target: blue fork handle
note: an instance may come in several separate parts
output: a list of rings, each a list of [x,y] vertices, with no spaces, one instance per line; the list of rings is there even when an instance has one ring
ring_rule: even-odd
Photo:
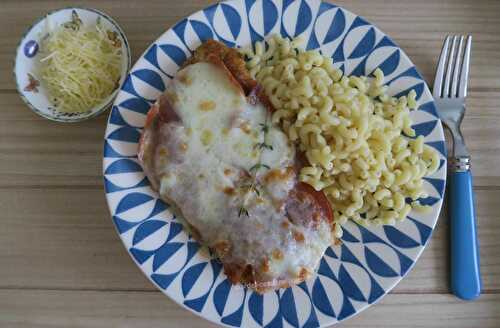
[[[450,177],[449,194],[449,208],[451,231],[451,282],[452,292],[458,297],[465,300],[472,300],[480,296],[482,286],[479,262],[479,248],[477,240],[474,204],[474,200],[471,170],[461,172],[452,172]]]

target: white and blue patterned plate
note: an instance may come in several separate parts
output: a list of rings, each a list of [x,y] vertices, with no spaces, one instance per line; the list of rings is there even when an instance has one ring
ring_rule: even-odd
[[[443,132],[432,97],[424,81],[404,52],[385,34],[362,18],[334,5],[316,0],[234,0],[213,5],[182,20],[166,32],[149,47],[133,68],[116,99],[110,115],[105,137],[103,165],[106,195],[115,226],[125,246],[138,266],[156,286],[175,301],[199,315],[216,323],[236,327],[316,327],[330,325],[358,313],[388,293],[408,272],[423,250],[433,230],[441,207],[446,178],[446,156]],[[425,136],[425,143],[438,150],[442,164],[435,174],[425,178],[425,189],[429,196],[420,202],[432,206],[432,212],[424,215],[412,211],[407,219],[397,225],[365,228],[350,222],[344,225],[343,244],[327,250],[316,275],[300,285],[260,295],[242,287],[230,285],[217,261],[184,231],[181,223],[150,187],[136,156],[139,136],[149,107],[162,92],[183,62],[200,43],[210,38],[218,39],[230,46],[245,46],[274,33],[292,37],[301,34],[305,36],[309,50],[319,48],[324,55],[332,56],[337,65],[347,74],[370,75],[378,66],[384,71],[391,95],[404,94],[413,88],[418,96],[419,109],[412,113],[416,134]]]

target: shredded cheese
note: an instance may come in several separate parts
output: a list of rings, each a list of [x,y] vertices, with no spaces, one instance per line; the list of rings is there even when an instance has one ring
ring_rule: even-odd
[[[71,113],[88,111],[99,104],[117,88],[121,73],[121,60],[122,54],[120,41],[115,32],[104,31],[102,26],[97,25],[86,27],[81,24],[62,25],[49,34],[48,38],[43,41],[41,49],[45,56],[41,61],[41,79],[50,94],[53,103],[57,110]]]

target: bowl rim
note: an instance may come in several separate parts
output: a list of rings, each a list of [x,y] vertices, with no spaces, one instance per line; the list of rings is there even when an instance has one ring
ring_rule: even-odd
[[[88,7],[80,6],[68,6],[52,10],[48,12],[44,15],[36,19],[23,33],[17,45],[13,63],[13,67],[12,71],[16,85],[16,90],[25,104],[34,112],[40,116],[55,122],[68,123],[78,123],[90,119],[99,115],[111,107],[123,83],[124,83],[131,68],[131,52],[128,40],[123,30],[117,22],[108,14],[100,10]],[[73,10],[76,9],[91,12],[109,21],[116,29],[124,43],[125,51],[126,69],[121,71],[120,78],[121,84],[108,96],[109,100],[93,107],[98,109],[94,110],[90,110],[86,115],[83,114],[77,117],[57,117],[42,111],[30,102],[21,90],[22,89],[18,82],[18,77],[16,73],[16,69],[17,59],[22,46],[27,36],[33,29],[38,24],[52,15],[65,10]]]

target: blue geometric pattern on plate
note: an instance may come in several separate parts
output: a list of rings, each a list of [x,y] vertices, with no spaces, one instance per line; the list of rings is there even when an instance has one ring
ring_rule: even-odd
[[[125,246],[141,270],[166,294],[180,304],[201,316],[219,324],[235,327],[310,327],[327,326],[356,314],[378,300],[396,285],[414,264],[428,241],[436,222],[442,203],[446,172],[446,152],[442,127],[437,115],[433,99],[424,81],[404,52],[385,34],[362,18],[334,5],[313,0],[284,1],[264,0],[234,0],[213,5],[182,20],[165,33],[148,48],[132,69],[117,98],[110,114],[105,137],[103,167],[107,200],[117,230]],[[215,38],[230,46],[244,46],[275,33],[288,36],[304,35],[308,49],[319,49],[325,55],[333,57],[336,66],[348,74],[369,75],[378,67],[384,71],[391,95],[402,94],[415,89],[420,109],[411,113],[417,135],[424,136],[425,143],[439,151],[441,162],[439,171],[425,179],[424,187],[428,195],[422,202],[433,206],[430,214],[411,213],[408,218],[397,225],[365,228],[350,222],[344,225],[343,244],[328,249],[315,276],[300,285],[260,295],[240,286],[232,286],[227,279],[219,262],[214,259],[207,248],[201,246],[184,231],[181,223],[151,188],[137,160],[137,143],[150,105],[165,89],[171,78],[196,47],[209,38]]]

